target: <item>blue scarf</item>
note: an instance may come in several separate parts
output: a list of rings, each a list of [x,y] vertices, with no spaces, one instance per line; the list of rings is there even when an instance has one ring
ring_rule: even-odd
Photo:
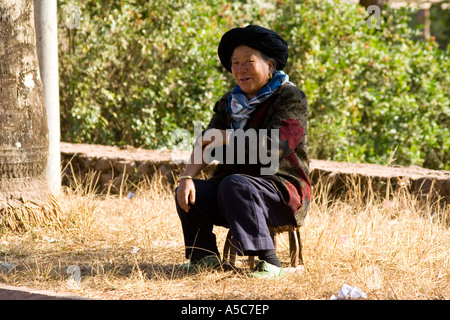
[[[232,118],[231,125],[231,129],[243,129],[255,108],[259,104],[267,100],[278,87],[286,83],[293,85],[289,80],[289,76],[282,71],[277,71],[269,83],[262,88],[252,99],[248,100],[246,93],[237,85],[233,89],[229,97],[227,111],[231,113]]]

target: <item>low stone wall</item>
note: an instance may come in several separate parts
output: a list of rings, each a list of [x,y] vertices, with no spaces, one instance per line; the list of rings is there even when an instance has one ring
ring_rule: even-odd
[[[184,152],[165,150],[149,150],[130,147],[121,148],[110,146],[82,144],[74,144],[61,142],[61,157],[63,169],[63,184],[68,185],[74,177],[83,180],[90,175],[94,177],[93,181],[97,190],[115,192],[119,190],[124,180],[136,183],[141,179],[151,177],[155,174],[159,174],[166,183],[173,185],[182,171],[189,156],[189,152]],[[358,164],[318,160],[310,161],[312,185],[325,184],[330,196],[342,196],[352,189],[359,189],[363,196],[372,193],[385,195],[400,188],[404,188],[424,200],[443,203],[450,203],[450,171],[442,171],[430,170],[416,166],[408,167],[391,167],[369,164]],[[215,165],[210,165],[201,173],[206,177],[210,175],[214,169]]]

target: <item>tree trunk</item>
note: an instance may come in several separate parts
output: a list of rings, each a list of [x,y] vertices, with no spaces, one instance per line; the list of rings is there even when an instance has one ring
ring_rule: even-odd
[[[0,0],[0,209],[17,206],[22,201],[31,200],[37,202],[44,201],[48,195],[48,188],[45,173],[48,157],[48,130],[42,85],[40,77],[36,46],[33,6],[33,0]]]
[[[366,9],[371,5],[376,5],[382,9],[383,7],[387,2],[387,0],[360,0],[359,3],[360,5],[365,7]]]

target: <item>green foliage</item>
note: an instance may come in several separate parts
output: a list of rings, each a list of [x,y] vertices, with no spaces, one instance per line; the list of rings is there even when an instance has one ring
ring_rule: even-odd
[[[382,12],[381,29],[369,29],[366,23],[367,13],[361,8],[343,4],[337,6],[335,1],[308,1],[301,5],[287,1],[282,9],[285,13],[290,12],[292,16],[286,17],[276,27],[289,41],[293,50],[287,72],[292,78],[307,94],[310,104],[310,152],[318,158],[386,163],[394,156],[399,164],[414,164],[443,169],[449,168],[450,156],[450,113],[448,72],[449,62],[448,57],[438,49],[436,43],[411,40],[418,34],[408,27],[409,9],[397,10],[388,9]]]
[[[233,86],[232,77],[221,67],[217,54],[217,46],[222,34],[233,27],[257,24],[276,30],[286,39],[290,48],[290,56],[286,70],[292,81],[306,93],[310,106],[309,129],[309,152],[311,158],[358,161],[387,164],[393,156],[399,165],[416,164],[438,169],[450,169],[450,143],[449,60],[446,51],[440,50],[434,41],[416,41],[416,32],[407,25],[411,11],[387,9],[381,13],[381,29],[369,29],[366,23],[367,14],[363,8],[338,1],[281,1],[223,1],[142,0],[104,1],[79,0],[76,4],[81,10],[80,29],[69,29],[64,25],[70,1],[60,1],[60,60],[62,136],[67,141],[109,144],[128,144],[150,148],[176,148],[172,134],[178,127],[192,131],[197,120],[205,126],[211,115],[215,101]]]

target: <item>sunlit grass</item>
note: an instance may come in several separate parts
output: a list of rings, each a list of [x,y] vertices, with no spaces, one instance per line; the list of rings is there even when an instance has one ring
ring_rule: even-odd
[[[449,209],[421,204],[404,189],[393,192],[389,198],[365,195],[364,200],[357,188],[353,188],[345,201],[329,199],[325,186],[317,185],[305,225],[301,230],[303,244],[304,268],[277,281],[252,280],[246,276],[246,269],[239,273],[221,270],[185,275],[177,267],[185,261],[182,230],[175,208],[173,190],[156,177],[137,186],[130,185],[122,188],[119,194],[96,194],[75,181],[73,186],[54,198],[47,211],[53,214],[52,219],[37,219],[41,211],[15,217],[23,228],[2,227],[0,237],[0,282],[9,284],[63,292],[104,299],[328,299],[339,291],[344,283],[357,287],[368,294],[368,299],[450,299],[450,233],[448,223]],[[286,233],[278,236],[278,254],[286,266],[289,259],[289,242]],[[71,265],[79,266],[81,271],[80,287],[69,286],[67,268]],[[215,229],[221,251],[227,233],[226,229],[219,227]],[[3,217],[3,221],[9,219],[11,227],[14,216]],[[127,197],[132,190],[135,196]],[[242,257],[242,266],[246,265]]]

